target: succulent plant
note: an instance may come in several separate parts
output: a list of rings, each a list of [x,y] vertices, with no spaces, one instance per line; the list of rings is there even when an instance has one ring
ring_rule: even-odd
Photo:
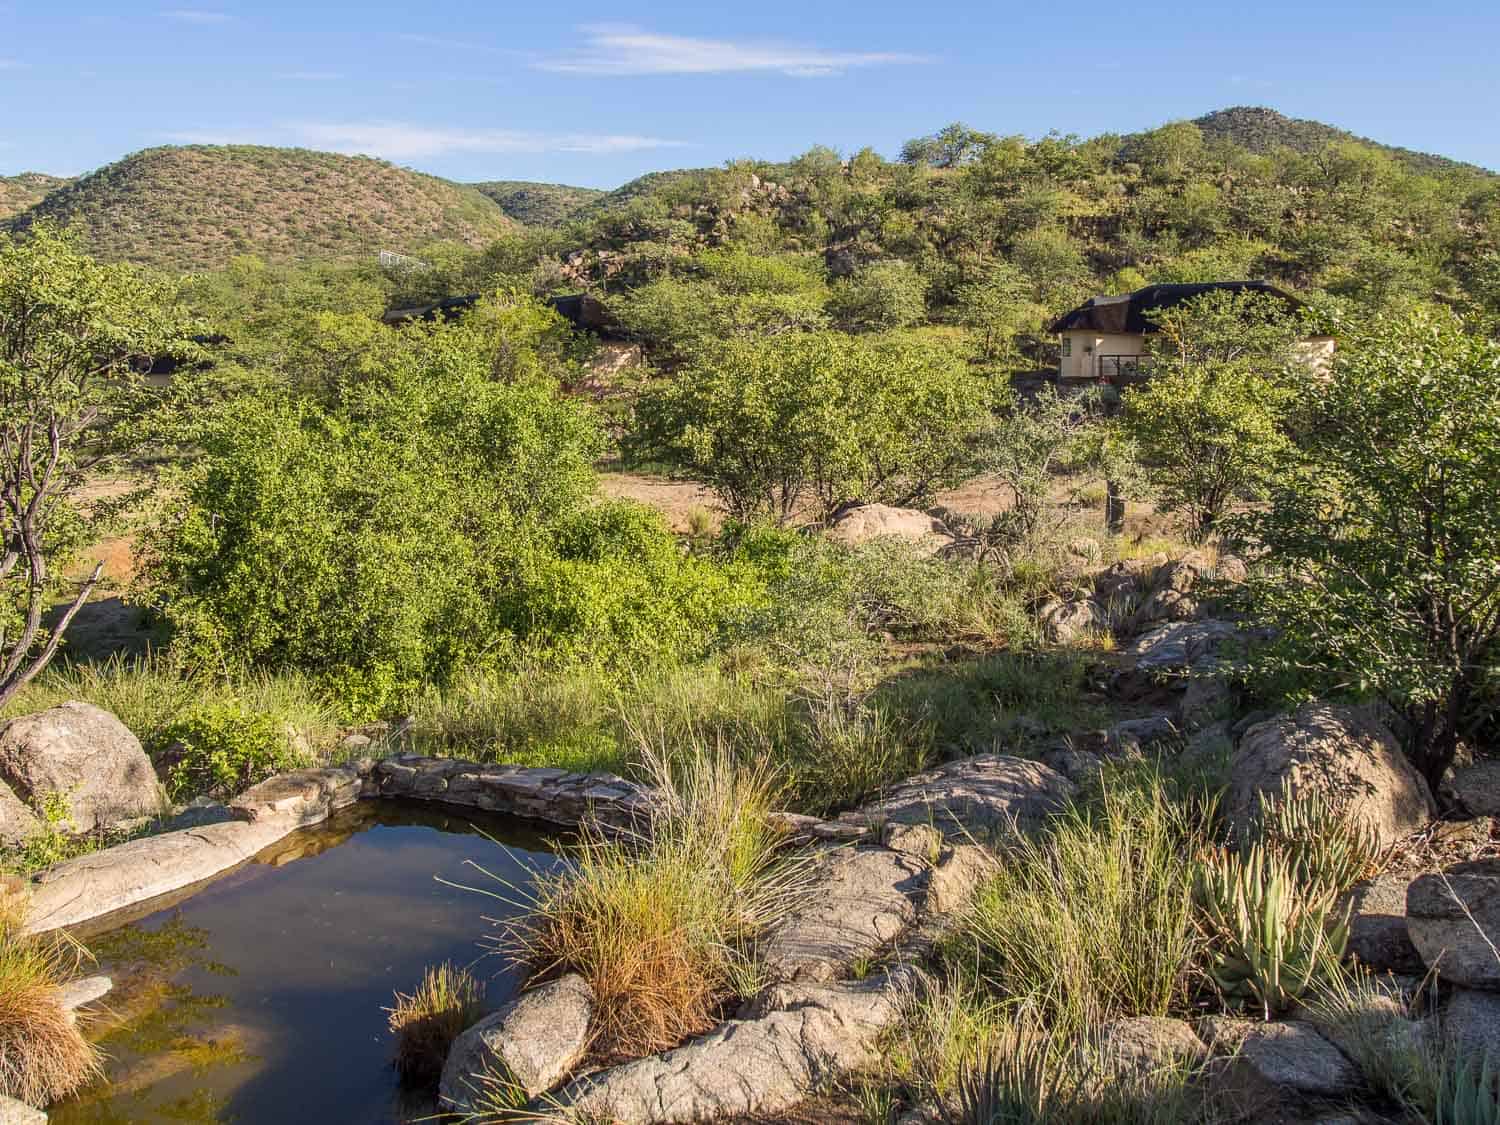
[[[1298,885],[1317,893],[1327,890],[1337,894],[1378,872],[1383,851],[1376,831],[1369,825],[1341,814],[1324,794],[1314,789],[1298,794],[1283,793],[1279,798],[1260,797],[1260,821],[1263,839],[1269,847],[1286,860]]]
[[[1339,915],[1334,906],[1335,892],[1330,888],[1309,887],[1298,881],[1292,862],[1259,842],[1242,852],[1219,849],[1202,860],[1195,886],[1195,900],[1210,956],[1207,974],[1227,1000],[1258,1003],[1267,1018],[1286,1009],[1320,979],[1337,970],[1347,939],[1347,914]]]

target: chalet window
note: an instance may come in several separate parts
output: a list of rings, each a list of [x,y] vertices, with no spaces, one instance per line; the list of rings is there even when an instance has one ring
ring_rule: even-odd
[[[1071,356],[1071,347],[1072,341],[1070,336],[1063,336],[1061,340],[1061,356],[1065,358]]]

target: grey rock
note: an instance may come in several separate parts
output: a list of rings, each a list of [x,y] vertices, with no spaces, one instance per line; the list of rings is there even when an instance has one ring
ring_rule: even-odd
[[[1500,945],[1500,861],[1494,859],[1459,865],[1444,872],[1419,876],[1408,888],[1406,906],[1408,935],[1424,963],[1447,981],[1471,988],[1500,989],[1500,956],[1495,952]]]
[[[23,842],[42,830],[42,824],[27,804],[19,799],[4,782],[0,782],[0,845],[14,846]]]
[[[1440,1013],[1440,1024],[1445,1042],[1456,1057],[1462,1058],[1490,1053],[1500,1066],[1500,996],[1492,992],[1456,990]]]
[[[1207,1047],[1186,1021],[1172,1018],[1143,1016],[1116,1020],[1103,1029],[1099,1043],[1100,1062],[1107,1072],[1121,1076],[1145,1078],[1166,1068],[1200,1063],[1207,1055]]]
[[[1138,671],[1161,673],[1186,671],[1195,659],[1213,655],[1216,646],[1243,636],[1241,630],[1231,622],[1215,619],[1205,619],[1197,621],[1182,621],[1165,624],[1144,633],[1119,649],[1120,654],[1131,660]]]
[[[1043,763],[1075,784],[1086,784],[1103,770],[1103,759],[1097,753],[1067,744],[1061,744],[1047,748],[1040,757]]]
[[[0,1094],[0,1125],[46,1125],[49,1117],[46,1113],[8,1096]]]
[[[790,1109],[833,1078],[874,1062],[876,1038],[897,1019],[906,978],[878,976],[859,982],[822,986],[782,986],[767,993],[758,1018],[729,1021],[704,1037],[662,1055],[641,1059],[577,1080],[560,1090],[556,1100],[584,1119],[632,1123],[679,1123],[776,1115]]]
[[[857,961],[873,956],[896,939],[916,920],[917,909],[927,892],[927,863],[886,849],[840,847],[826,850],[813,862],[807,889],[790,915],[770,932],[762,946],[762,961],[774,980],[827,981],[846,974]]]
[[[227,805],[207,798],[199,797],[177,810],[159,825],[157,831],[174,831],[224,822],[238,818]]]
[[[1039,624],[1044,638],[1048,643],[1064,645],[1072,643],[1091,631],[1107,629],[1108,618],[1104,608],[1091,598],[1070,601],[1054,600],[1044,605],[1038,615]]]
[[[1228,717],[1233,709],[1234,693],[1227,679],[1216,672],[1192,675],[1189,680],[1180,705],[1180,723],[1184,731],[1192,732],[1202,729]]]
[[[1137,756],[1153,744],[1174,738],[1180,733],[1170,717],[1164,713],[1145,717],[1121,721],[1110,728],[1106,740],[1110,752],[1115,755],[1130,757]]]
[[[1382,845],[1388,845],[1424,826],[1433,814],[1433,803],[1425,781],[1415,772],[1391,734],[1355,708],[1314,702],[1250,728],[1241,740],[1232,761],[1225,810],[1231,823],[1241,832],[1250,831],[1258,820],[1262,795],[1269,801],[1316,791],[1326,798],[1335,813],[1372,829]]]
[[[72,1012],[105,996],[113,987],[113,981],[109,976],[96,975],[68,982],[61,987],[59,1001],[64,1010]]]
[[[947,850],[936,867],[930,872],[926,910],[940,914],[952,913],[966,907],[982,883],[996,870],[996,861],[986,849],[974,844],[956,844]]]
[[[883,826],[880,842],[883,847],[928,863],[934,863],[942,853],[944,842],[943,835],[930,825],[922,824],[909,824],[893,820]]]
[[[72,829],[82,832],[159,812],[161,804],[156,774],[138,739],[113,714],[86,703],[70,701],[42,712],[18,717],[0,725],[0,777],[20,799],[38,808],[49,795],[57,794],[67,802]]]
[[[356,768],[346,766],[295,770],[274,776],[246,790],[230,802],[229,808],[238,819],[250,820],[290,818],[302,823],[315,823],[327,818],[330,812],[353,803],[360,796],[361,780]]]
[[[1307,1095],[1329,1097],[1345,1094],[1357,1088],[1361,1080],[1357,1068],[1335,1045],[1306,1023],[1294,1022],[1265,1023],[1212,1015],[1200,1021],[1199,1032],[1216,1054],[1234,1054],[1270,1086],[1288,1088]]]
[[[884,797],[861,810],[857,817],[875,823],[895,821],[933,825],[951,839],[1029,828],[1060,808],[1075,791],[1075,786],[1065,777],[1041,763],[1003,755],[988,754],[961,759],[912,777],[889,790]]]
[[[581,976],[571,974],[530,989],[465,1031],[454,1043],[443,1068],[438,1094],[442,1106],[465,1113],[477,1112],[476,1095],[483,1092],[486,1075],[514,1084],[532,1098],[559,1085],[581,1058],[587,1046],[594,1001],[590,988]]]
[[[1339,905],[1350,910],[1347,953],[1369,968],[1384,972],[1419,973],[1423,972],[1423,962],[1408,933],[1407,922],[1407,893],[1412,876],[1390,872],[1351,888]]]
[[[1500,816],[1500,759],[1485,759],[1467,768],[1456,771],[1451,783],[1451,787],[1455,798],[1471,816]]]

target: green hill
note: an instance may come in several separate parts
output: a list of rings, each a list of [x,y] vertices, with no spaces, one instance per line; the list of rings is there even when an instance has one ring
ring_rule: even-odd
[[[558,184],[521,181],[490,181],[470,185],[495,202],[511,219],[529,226],[542,227],[558,226],[607,193],[602,190]]]
[[[1240,106],[1216,111],[1195,119],[1194,123],[1208,140],[1226,140],[1254,152],[1263,154],[1283,147],[1304,154],[1317,152],[1331,142],[1350,141],[1371,146],[1395,155],[1415,171],[1434,174],[1453,169],[1486,171],[1475,166],[1444,157],[1380,143],[1317,121],[1288,117],[1271,108]]]
[[[24,211],[40,202],[48,193],[70,181],[68,179],[35,172],[26,172],[13,176],[0,176],[0,221]]]
[[[409,254],[434,241],[448,240],[478,246],[510,228],[512,222],[494,202],[476,190],[378,160],[297,149],[234,145],[154,148],[138,152],[61,187],[7,222],[15,230],[45,216],[80,228],[92,252],[105,259],[134,261],[175,269],[213,269],[237,254],[252,253],[268,260],[351,259],[386,249]]]

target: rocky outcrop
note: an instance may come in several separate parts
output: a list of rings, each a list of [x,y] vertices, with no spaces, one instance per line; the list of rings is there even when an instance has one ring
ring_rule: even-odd
[[[986,754],[958,760],[914,776],[887,791],[883,798],[842,819],[879,823],[931,824],[952,840],[1003,834],[1036,826],[1045,817],[1061,809],[1077,788],[1072,782],[1044,764],[1004,755]]]
[[[561,1089],[556,1100],[583,1119],[633,1123],[679,1123],[776,1115],[790,1109],[832,1077],[873,1062],[875,1040],[897,1017],[907,977],[899,973],[834,985],[784,985],[767,991],[754,1018],[730,1020],[704,1037],[662,1055],[640,1059],[578,1080]]]
[[[1458,865],[1444,872],[1424,875],[1413,881],[1407,891],[1406,912],[1408,933],[1423,962],[1445,980],[1469,988],[1500,990],[1500,875],[1500,860],[1491,859]]]
[[[70,828],[80,833],[157,813],[160,806],[157,777],[137,738],[113,714],[86,703],[70,701],[42,712],[21,716],[0,725],[0,778],[17,797],[38,809],[53,794],[67,802]]]
[[[843,848],[825,850],[813,863],[799,906],[765,938],[761,948],[762,960],[771,977],[778,980],[824,982],[847,974],[856,962],[869,959],[902,935],[913,923],[927,890],[927,862],[886,848]]]
[[[1208,559],[1197,551],[1160,566],[1150,577],[1149,588],[1139,605],[1121,627],[1128,634],[1162,622],[1189,621],[1199,616],[1202,607],[1197,589],[1205,578],[1211,576],[1213,568]]]
[[[452,1045],[443,1069],[439,1087],[440,1104],[462,1113],[477,1113],[476,1097],[484,1092],[487,1082],[500,1081],[532,1098],[557,1086],[580,1060],[587,1046],[593,1007],[592,991],[581,976],[571,974],[528,990],[464,1032]]]
[[[1255,725],[1246,731],[1232,759],[1226,810],[1232,824],[1244,832],[1258,820],[1261,797],[1271,800],[1313,792],[1321,794],[1336,813],[1371,828],[1382,845],[1390,844],[1427,824],[1434,812],[1426,782],[1412,768],[1391,734],[1358,708],[1311,702],[1292,713]]]
[[[826,531],[826,538],[852,547],[880,538],[896,539],[935,553],[950,542],[952,537],[947,527],[939,520],[921,510],[893,507],[881,504],[868,504],[849,510],[838,517]]]
[[[42,830],[41,822],[26,803],[17,798],[8,785],[0,781],[0,846],[13,846],[21,843]]]
[[[1216,1055],[1231,1055],[1269,1087],[1317,1097],[1334,1097],[1349,1093],[1360,1085],[1360,1075],[1356,1067],[1336,1046],[1308,1024],[1297,1022],[1260,1022],[1221,1016],[1209,1016],[1200,1021],[1198,1032]]]
[[[1380,972],[1422,973],[1424,968],[1422,960],[1408,933],[1407,910],[1407,892],[1412,876],[1390,872],[1360,884],[1349,891],[1340,904],[1340,908],[1349,910],[1347,953],[1363,965]]]

